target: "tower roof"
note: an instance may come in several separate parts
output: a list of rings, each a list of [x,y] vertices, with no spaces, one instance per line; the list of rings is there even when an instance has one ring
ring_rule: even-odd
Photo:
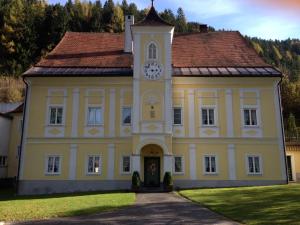
[[[134,26],[172,26],[173,28],[173,25],[163,20],[158,14],[153,5],[152,5],[148,13],[145,18],[141,21],[133,25]]]

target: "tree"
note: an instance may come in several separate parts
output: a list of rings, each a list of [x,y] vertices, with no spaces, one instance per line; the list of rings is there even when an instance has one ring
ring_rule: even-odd
[[[175,25],[176,21],[175,15],[173,13],[171,9],[165,9],[161,14],[160,12],[160,17],[165,21],[173,25]]]
[[[288,119],[287,118],[286,131],[286,136],[290,139],[297,138],[297,128],[294,115],[291,113],[290,112]]]
[[[92,10],[91,14],[90,25],[90,30],[95,32],[99,32],[103,31],[102,16],[102,6],[100,0],[99,0],[95,2],[95,3],[92,7],[91,12]]]
[[[112,26],[113,32],[119,33],[123,31],[124,29],[124,16],[122,8],[117,4],[115,8],[114,6],[113,15]]]
[[[188,32],[187,31],[187,24],[184,12],[182,8],[180,7],[179,9],[178,7],[176,19],[175,32],[180,33]]]
[[[114,8],[115,8],[113,0],[107,0],[105,3],[103,8],[102,19],[104,26],[104,30],[107,32],[113,32],[113,28],[114,14]]]

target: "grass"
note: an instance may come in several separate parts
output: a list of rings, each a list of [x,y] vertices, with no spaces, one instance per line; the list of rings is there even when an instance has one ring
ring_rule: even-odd
[[[45,196],[14,196],[8,191],[3,190],[0,194],[0,221],[18,221],[38,219],[44,219],[54,217],[60,217],[82,215],[97,213],[103,211],[112,210],[123,207],[128,206],[133,204],[135,200],[135,193],[95,193],[81,194],[83,193],[75,194],[65,194]]]
[[[181,195],[205,206],[216,212],[234,220],[247,224],[290,224],[288,225],[296,224],[300,224],[300,184],[294,184],[290,185],[281,185],[258,187],[227,188],[210,189],[206,189],[184,190],[179,192]]]

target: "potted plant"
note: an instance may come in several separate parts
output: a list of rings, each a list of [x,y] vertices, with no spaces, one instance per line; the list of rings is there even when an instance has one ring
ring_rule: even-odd
[[[163,185],[164,191],[171,192],[173,189],[173,182],[171,172],[165,172],[163,181]]]
[[[140,176],[138,171],[134,171],[132,177],[132,191],[137,192],[140,190],[141,184]]]

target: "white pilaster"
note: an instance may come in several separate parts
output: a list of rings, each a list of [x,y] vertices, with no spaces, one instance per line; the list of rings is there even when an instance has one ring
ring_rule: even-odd
[[[172,81],[171,79],[167,79],[166,81],[165,79],[165,110],[164,108],[165,116],[165,132],[171,134],[172,132],[172,114],[173,116],[172,109]]]
[[[195,108],[195,94],[194,90],[189,90],[188,93],[188,98],[189,114],[189,137],[195,137],[195,114],[194,116]]]
[[[114,89],[110,89],[110,96],[109,100],[110,98],[109,113],[109,135],[110,137],[114,137],[115,135],[115,115],[116,101],[115,103],[116,97],[116,90]]]
[[[77,144],[71,144],[70,147],[70,156],[69,173],[69,180],[75,180],[76,178],[76,169],[77,153]]]
[[[72,116],[72,126],[71,137],[77,137],[78,135],[78,122],[79,106],[79,97],[80,91],[79,93],[79,88],[74,88],[73,91],[73,99]]]
[[[228,144],[228,168],[229,180],[236,180],[236,169],[235,152],[235,145],[233,144]]]
[[[108,180],[112,180],[114,179],[115,165],[115,145],[113,144],[108,144],[108,165],[107,163],[108,167],[107,178]]]
[[[190,178],[191,180],[195,180],[197,179],[196,170],[196,146],[195,144],[191,144],[189,145],[189,149],[190,165]]]
[[[141,172],[141,168],[139,167],[141,167],[140,163],[141,165],[140,161],[141,159],[140,155],[132,155],[132,172],[137,171],[140,173]]]
[[[140,110],[140,96],[139,92],[140,92],[139,84],[139,80],[134,78],[133,85],[133,108],[132,115],[133,121],[132,119],[133,125],[133,133],[137,133],[139,132],[139,128]]]
[[[163,165],[164,163],[164,175],[165,173],[166,172],[170,172],[172,175],[172,161],[173,163],[172,157],[173,159],[172,155],[164,155],[163,160],[164,160]]]
[[[227,137],[234,137],[234,133],[233,118],[233,110],[232,93],[232,89],[227,89],[225,90],[226,96],[226,110],[227,128]]]
[[[282,112],[280,94],[280,87],[278,86],[278,82],[275,82],[274,85],[273,89],[274,91],[274,99],[276,118],[276,123],[277,133],[278,139],[279,151],[281,162],[281,173],[282,179],[286,180],[287,178],[287,174],[285,162],[285,153],[284,138],[284,134],[282,116]]]

